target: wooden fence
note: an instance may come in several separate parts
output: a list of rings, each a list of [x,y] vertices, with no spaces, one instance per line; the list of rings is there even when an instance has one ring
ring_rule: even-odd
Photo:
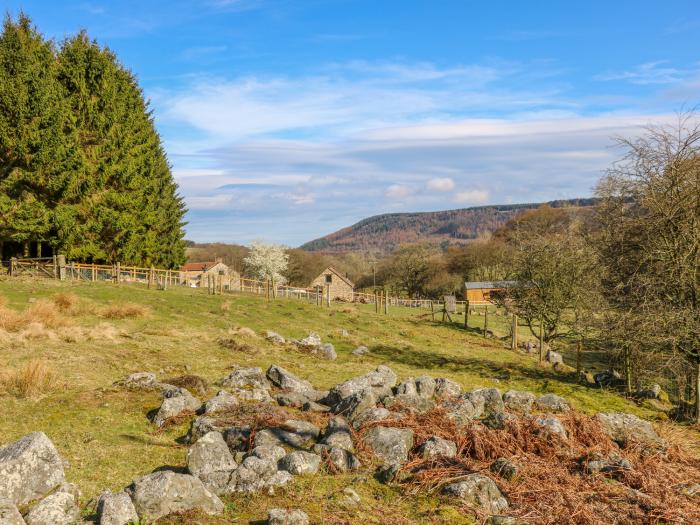
[[[206,288],[209,294],[220,294],[236,292],[263,295],[270,299],[281,298],[288,298],[329,305],[334,300],[330,295],[329,287],[303,288],[246,278],[241,278],[236,275],[203,274],[196,277],[185,271],[168,269],[148,268],[123,265],[118,263],[112,265],[80,263],[68,261],[61,255],[48,258],[16,259],[0,262],[0,270],[13,277],[22,277],[91,282],[133,283],[161,289],[178,286]],[[353,303],[374,304],[377,313],[388,313],[388,307],[398,307],[423,309],[432,313],[433,317],[445,311],[449,314],[464,314],[469,306],[467,301],[456,301],[454,297],[450,302],[424,299],[412,299],[389,296],[386,291],[382,290],[375,293],[354,292]]]

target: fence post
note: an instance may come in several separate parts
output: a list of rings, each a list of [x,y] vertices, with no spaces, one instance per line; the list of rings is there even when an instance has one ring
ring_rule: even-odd
[[[517,332],[518,328],[518,324],[517,315],[514,313],[512,316],[512,342],[511,347],[513,351],[517,350],[518,340],[518,336]]]
[[[331,303],[331,298],[330,283],[327,287],[326,294],[326,299],[327,307],[330,307]]]
[[[431,319],[434,323],[435,319],[434,308],[433,302],[431,299],[429,302],[431,313]]]
[[[389,295],[388,290],[385,290],[384,312],[385,315],[388,315],[389,309],[388,310]]]
[[[56,279],[58,278],[58,272],[56,255],[55,254],[52,256],[53,268],[53,278]]]
[[[9,274],[10,276],[14,276],[16,268],[16,258],[14,257],[13,256],[10,260],[10,267]]]
[[[467,299],[465,303],[465,313],[464,328],[468,330],[469,305],[470,306],[469,300]]]
[[[484,322],[483,337],[487,337],[488,325],[488,305],[487,303],[485,307]]]
[[[115,282],[118,284],[120,282],[121,278],[121,267],[120,262],[117,262],[116,265],[116,276]]]
[[[65,255],[58,254],[57,259],[59,274],[59,280],[63,281],[64,280],[66,279],[66,260]]]

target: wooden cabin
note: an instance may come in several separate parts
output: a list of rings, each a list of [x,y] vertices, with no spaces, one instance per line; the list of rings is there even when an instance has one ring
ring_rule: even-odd
[[[516,283],[513,281],[485,281],[483,282],[465,282],[465,299],[468,300],[470,305],[482,305],[491,304],[493,301],[492,294],[496,294],[504,291]]]

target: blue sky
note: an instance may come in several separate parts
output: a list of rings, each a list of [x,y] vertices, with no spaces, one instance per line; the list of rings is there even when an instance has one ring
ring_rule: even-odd
[[[700,13],[691,1],[503,1],[251,0],[62,2],[25,0],[5,2],[11,14],[23,9],[47,36],[60,40],[84,27],[99,42],[110,47],[138,77],[151,103],[173,170],[189,208],[187,238],[199,241],[249,242],[258,238],[295,246],[377,213],[447,209],[487,204],[530,202],[588,196],[605,168],[621,154],[613,145],[613,136],[634,135],[647,123],[671,120],[678,110],[700,104]]]

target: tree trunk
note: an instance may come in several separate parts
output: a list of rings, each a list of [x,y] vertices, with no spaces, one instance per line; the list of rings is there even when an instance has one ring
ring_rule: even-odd
[[[629,395],[632,391],[632,385],[631,364],[629,352],[629,347],[625,347],[624,354],[624,365],[625,375],[626,391]]]
[[[24,241],[23,246],[23,257],[25,258],[29,258],[30,256],[30,242],[28,241]]]
[[[695,413],[696,423],[700,423],[700,354],[696,359],[696,375],[695,380],[696,384],[695,395]]]
[[[544,358],[544,347],[543,349],[544,342],[544,338],[543,334],[544,328],[544,320],[542,319],[540,320],[539,339],[539,365],[543,364]]]
[[[577,379],[580,379],[581,374],[581,370],[582,346],[583,345],[582,340],[579,340],[577,345],[576,360],[576,373]]]

